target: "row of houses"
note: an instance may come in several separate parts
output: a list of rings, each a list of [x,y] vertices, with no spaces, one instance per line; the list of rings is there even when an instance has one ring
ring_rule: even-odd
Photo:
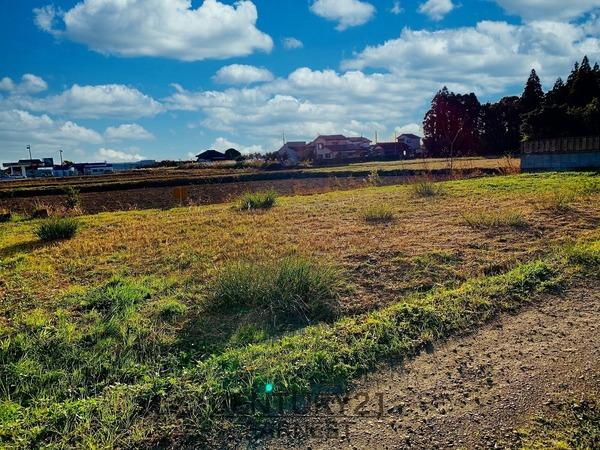
[[[413,134],[402,134],[394,142],[378,142],[373,144],[371,140],[364,137],[347,137],[343,135],[320,135],[311,142],[299,141],[286,142],[276,153],[279,160],[286,165],[296,165],[300,162],[310,160],[318,164],[342,161],[357,161],[369,159],[408,159],[417,157],[422,154],[420,137]]]
[[[53,158],[46,158],[42,159],[23,159],[16,162],[3,163],[3,175],[13,178],[50,177],[62,177],[112,174],[112,173],[152,167],[156,165],[156,161],[152,160],[148,160],[132,162],[118,163],[99,162],[91,163],[79,163],[55,165]]]

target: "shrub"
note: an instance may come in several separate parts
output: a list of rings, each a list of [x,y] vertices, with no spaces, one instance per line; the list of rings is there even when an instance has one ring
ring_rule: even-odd
[[[225,267],[214,282],[208,300],[209,306],[214,309],[254,309],[262,313],[275,324],[278,322],[292,324],[300,322],[307,323],[316,320],[328,320],[336,316],[337,299],[342,283],[341,274],[334,268],[299,257],[287,257],[276,262],[260,263],[236,262]]]
[[[55,217],[44,220],[35,230],[35,234],[43,241],[52,241],[72,238],[76,234],[79,224],[74,219],[68,218]]]
[[[412,194],[416,197],[432,197],[444,195],[445,192],[442,186],[431,181],[425,180],[426,181],[421,181],[411,185]]]
[[[268,209],[274,207],[277,201],[277,193],[274,191],[263,191],[265,192],[248,193],[244,194],[239,201],[239,209],[243,210]]]
[[[464,222],[470,227],[474,229],[484,229],[510,227],[515,228],[525,228],[529,225],[521,212],[514,211],[494,212],[489,213],[485,212],[466,213],[462,215]]]
[[[368,222],[375,223],[391,222],[396,218],[392,209],[389,205],[374,205],[364,210],[362,214],[364,219]]]
[[[381,179],[378,170],[374,169],[373,168],[367,177],[366,177],[365,181],[367,185],[374,186],[379,186],[381,183]]]
[[[72,210],[76,208],[80,205],[81,199],[80,191],[72,186],[68,186],[65,190],[67,197],[64,204],[67,209]]]

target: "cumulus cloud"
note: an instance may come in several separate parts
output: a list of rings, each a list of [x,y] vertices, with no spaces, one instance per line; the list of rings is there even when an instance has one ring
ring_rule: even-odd
[[[144,156],[138,153],[139,149],[134,148],[127,151],[116,150],[108,148],[101,148],[96,154],[95,156],[100,159],[105,160],[108,162],[131,162],[140,161],[146,159]]]
[[[441,20],[456,7],[452,2],[452,0],[428,0],[424,3],[419,6],[419,12],[426,15],[431,19],[437,21]]]
[[[217,71],[213,78],[215,82],[223,84],[243,84],[247,85],[253,83],[270,81],[274,78],[272,74],[269,70],[249,65],[235,64],[223,67]]]
[[[315,0],[310,7],[311,11],[315,14],[328,20],[339,22],[336,29],[342,31],[350,27],[362,25],[371,20],[375,13],[375,7],[370,3],[358,0]]]
[[[10,98],[5,101],[22,109],[47,113],[65,115],[70,117],[95,119],[104,117],[127,118],[135,118],[153,116],[161,112],[162,108],[160,103],[136,89],[127,86],[114,84],[109,85],[81,86],[77,84],[59,94],[41,98],[29,97],[18,97]]]
[[[283,47],[288,50],[303,48],[304,46],[303,42],[296,38],[292,37],[287,37],[282,40]]]
[[[500,93],[509,86],[522,83],[532,66],[551,84],[558,75],[563,76],[574,61],[579,60],[586,53],[593,59],[600,58],[600,38],[579,25],[555,22],[534,22],[523,25],[512,25],[505,22],[483,21],[472,27],[433,31],[404,29],[399,38],[390,40],[380,45],[367,47],[351,59],[343,62],[342,66],[346,69],[362,70],[366,68],[377,68],[384,69],[403,77],[409,77],[417,73],[443,84],[464,86],[464,90],[473,90],[480,94]]]
[[[10,77],[5,77],[0,80],[0,91],[5,91],[12,95],[31,94],[39,93],[46,90],[48,87],[47,83],[42,78],[32,74],[24,74],[22,77],[20,82],[16,83]]]
[[[23,149],[30,144],[43,151],[54,152],[61,148],[71,148],[85,144],[98,144],[102,142],[102,136],[94,130],[79,125],[71,121],[58,121],[45,114],[41,115],[35,115],[23,110],[12,109],[0,111],[0,142],[7,147],[2,156],[18,158],[23,156],[23,151],[19,152],[18,148]]]
[[[242,0],[231,6],[216,0],[206,0],[194,10],[191,0],[83,0],[65,12],[50,6],[35,9],[35,22],[39,28],[54,35],[83,44],[100,53],[129,57],[147,56],[152,57],[163,57],[187,61],[198,61],[208,59],[222,59],[252,54],[256,51],[271,51],[273,44],[271,37],[256,28],[258,13],[256,7],[251,1]]]
[[[570,0],[566,1],[562,0],[495,0],[507,13],[517,15],[529,20],[566,20],[578,17],[586,13],[600,8],[600,0]]]
[[[401,14],[404,11],[403,8],[402,8],[399,0],[395,0],[392,7],[390,10],[391,13],[397,15]]]
[[[116,127],[108,127],[105,132],[104,135],[107,140],[115,142],[128,140],[133,141],[150,140],[154,139],[154,135],[138,124],[123,124]]]

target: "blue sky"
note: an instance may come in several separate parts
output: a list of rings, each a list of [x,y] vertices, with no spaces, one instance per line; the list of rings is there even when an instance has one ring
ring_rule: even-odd
[[[282,138],[310,140],[318,133],[342,133],[389,138],[396,132],[417,132],[432,97],[444,84],[457,91],[475,91],[482,101],[520,93],[530,68],[536,67],[547,87],[559,76],[566,76],[573,62],[587,53],[593,61],[600,59],[600,0],[323,0],[186,1],[182,0],[29,0],[4,2],[0,25],[0,162],[26,157],[25,145],[31,144],[35,157],[55,156],[62,147],[68,160],[187,159],[204,149],[234,146],[246,152],[277,150]]]

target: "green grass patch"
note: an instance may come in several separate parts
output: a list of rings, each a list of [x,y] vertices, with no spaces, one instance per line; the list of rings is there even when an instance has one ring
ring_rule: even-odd
[[[69,239],[75,236],[79,226],[79,223],[75,220],[71,218],[57,217],[51,217],[53,218],[46,219],[35,228],[34,232],[38,237],[41,240],[46,242]]]
[[[514,228],[520,229],[527,228],[529,225],[522,213],[518,211],[496,211],[492,212],[471,212],[462,214],[463,223],[474,229]]]
[[[210,309],[233,311],[243,309],[257,311],[277,327],[280,324],[310,323],[316,321],[332,319],[336,315],[338,295],[343,286],[343,278],[340,271],[328,265],[317,263],[311,260],[296,256],[290,256],[277,261],[265,263],[235,262],[224,267],[214,280],[207,302]]]
[[[265,191],[263,192],[247,193],[242,196],[239,201],[239,206],[238,206],[240,210],[252,210],[269,209],[275,206],[277,202],[278,194],[274,191]]]
[[[231,407],[242,407],[257,395],[262,399],[281,392],[307,394],[316,386],[344,386],[364,372],[375,368],[384,360],[410,357],[433,342],[473,328],[491,319],[501,312],[516,309],[533,300],[535,293],[557,288],[566,277],[581,271],[597,268],[597,260],[588,256],[596,252],[597,243],[578,246],[579,263],[573,266],[571,258],[563,256],[523,264],[504,274],[470,280],[456,288],[435,290],[428,293],[412,295],[385,309],[360,316],[343,318],[332,324],[320,323],[266,342],[260,329],[252,326],[241,327],[234,336],[239,345],[200,361],[176,376],[147,376],[135,382],[107,387],[95,396],[72,402],[55,403],[50,406],[39,405],[10,412],[4,422],[0,423],[0,437],[11,447],[44,446],[100,446],[142,447],[158,439],[168,446],[173,435],[183,436],[189,445],[199,445],[211,430],[220,429],[219,412],[227,413]],[[245,297],[232,291],[222,299],[232,306],[246,303]],[[235,286],[253,289],[254,284],[235,281]],[[270,394],[264,387],[268,385],[273,388]],[[252,281],[257,270],[251,269]]]
[[[370,223],[384,223],[391,222],[395,220],[395,215],[393,209],[388,205],[384,204],[380,204],[369,207],[362,212],[362,216],[364,220]]]

